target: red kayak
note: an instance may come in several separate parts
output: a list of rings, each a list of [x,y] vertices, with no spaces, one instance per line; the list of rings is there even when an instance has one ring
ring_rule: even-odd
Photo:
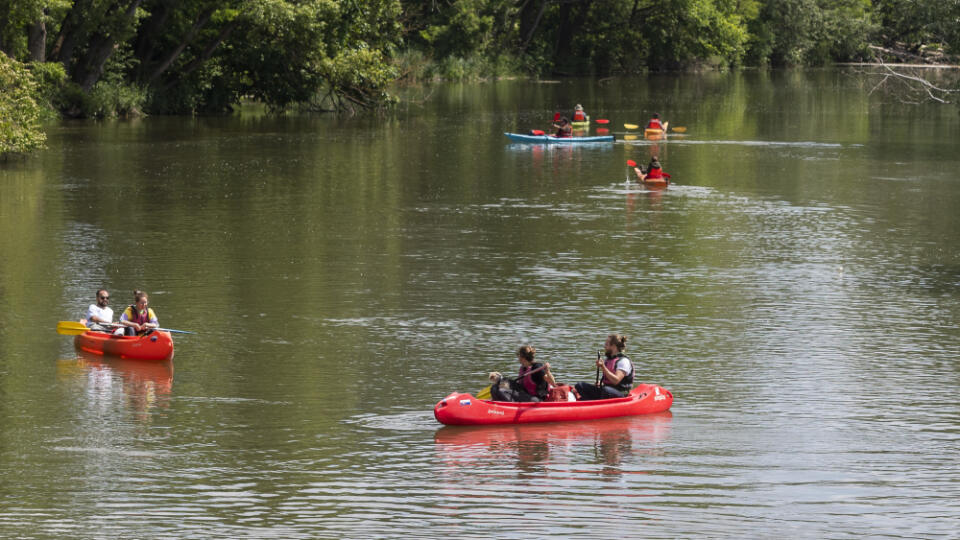
[[[441,400],[434,408],[435,418],[441,423],[448,425],[480,425],[589,420],[656,413],[668,410],[672,406],[673,397],[671,392],[657,385],[651,384],[640,384],[629,393],[628,397],[590,401],[522,403],[480,400],[468,393],[453,393]]]
[[[125,359],[148,360],[166,360],[172,358],[174,351],[172,338],[169,332],[161,331],[155,331],[142,336],[118,336],[102,332],[89,331],[75,336],[75,347],[83,351],[98,355],[107,355]]]

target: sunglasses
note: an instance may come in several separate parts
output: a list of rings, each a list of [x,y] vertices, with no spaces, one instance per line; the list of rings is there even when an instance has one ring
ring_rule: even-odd
[[[99,299],[104,300],[109,300],[110,297],[108,296],[100,296]]]

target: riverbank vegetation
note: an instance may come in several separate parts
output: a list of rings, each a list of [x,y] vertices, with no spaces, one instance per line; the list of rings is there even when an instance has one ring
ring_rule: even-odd
[[[228,112],[243,99],[257,100],[276,112],[295,105],[323,111],[356,111],[391,104],[388,86],[398,81],[464,80],[517,76],[607,76],[665,70],[729,68],[743,66],[802,66],[908,56],[946,60],[960,50],[960,27],[953,23],[960,14],[959,4],[932,0],[449,0],[442,2],[420,0],[0,0],[0,48],[3,52],[0,149],[27,150],[43,143],[36,124],[45,109],[70,117],[100,117],[136,114],[204,114]]]

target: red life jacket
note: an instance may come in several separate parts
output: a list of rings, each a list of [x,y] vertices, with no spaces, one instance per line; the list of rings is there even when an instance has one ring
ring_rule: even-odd
[[[663,178],[663,173],[661,168],[652,168],[647,172],[646,178],[651,179],[656,179]]]
[[[612,386],[619,390],[628,392],[632,387],[634,376],[631,362],[631,368],[630,373],[626,373],[619,383],[614,384],[608,380],[606,375],[604,375],[603,380],[604,385]],[[617,370],[616,365],[619,360],[627,357],[622,353],[618,353],[615,357],[606,359],[604,363],[605,367],[611,372],[615,374]]]
[[[586,115],[584,111],[576,111],[573,116],[573,121],[575,122],[579,122],[586,121]]]
[[[521,366],[519,370],[519,376],[524,378],[520,379],[520,381],[523,387],[529,394],[533,396],[537,396],[537,385],[532,376],[522,377],[526,374],[526,373],[535,369],[532,364],[529,368],[527,367]]]
[[[648,123],[646,127],[646,129],[658,129],[662,130],[663,126],[659,119],[651,119]]]

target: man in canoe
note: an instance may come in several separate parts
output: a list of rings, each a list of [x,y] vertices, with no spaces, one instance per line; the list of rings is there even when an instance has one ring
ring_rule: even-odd
[[[557,130],[555,136],[559,138],[568,138],[572,137],[572,127],[569,120],[565,117],[561,117],[558,123],[553,125]]]
[[[145,292],[138,290],[134,290],[134,297],[135,303],[127,307],[122,314],[119,320],[120,324],[125,328],[125,334],[131,336],[142,335],[151,330],[159,327],[158,320],[152,308],[148,308],[148,296]]]
[[[518,377],[514,379],[506,379],[498,372],[492,372],[489,376],[491,383],[491,397],[493,401],[520,402],[539,402],[547,399],[549,386],[555,386],[556,382],[550,370],[549,363],[540,363],[534,361],[536,349],[529,345],[522,345],[517,352],[517,358],[521,365]]]
[[[575,385],[576,390],[579,394],[581,400],[592,400],[616,398],[627,396],[632,388],[634,376],[634,369],[630,360],[624,353],[628,337],[617,334],[610,334],[604,345],[605,358],[598,357],[596,361],[598,372],[599,383],[580,382]],[[599,376],[602,372],[602,378]]]
[[[110,295],[108,291],[104,289],[99,289],[96,293],[97,304],[90,304],[85,314],[85,318],[81,320],[90,330],[106,332],[112,331],[106,326],[112,324],[113,310],[108,306]]]
[[[583,108],[581,104],[577,104],[574,112],[572,122],[585,122],[589,119]]]
[[[645,128],[646,129],[656,129],[663,130],[664,127],[659,118],[659,114],[654,112],[651,118]]]

